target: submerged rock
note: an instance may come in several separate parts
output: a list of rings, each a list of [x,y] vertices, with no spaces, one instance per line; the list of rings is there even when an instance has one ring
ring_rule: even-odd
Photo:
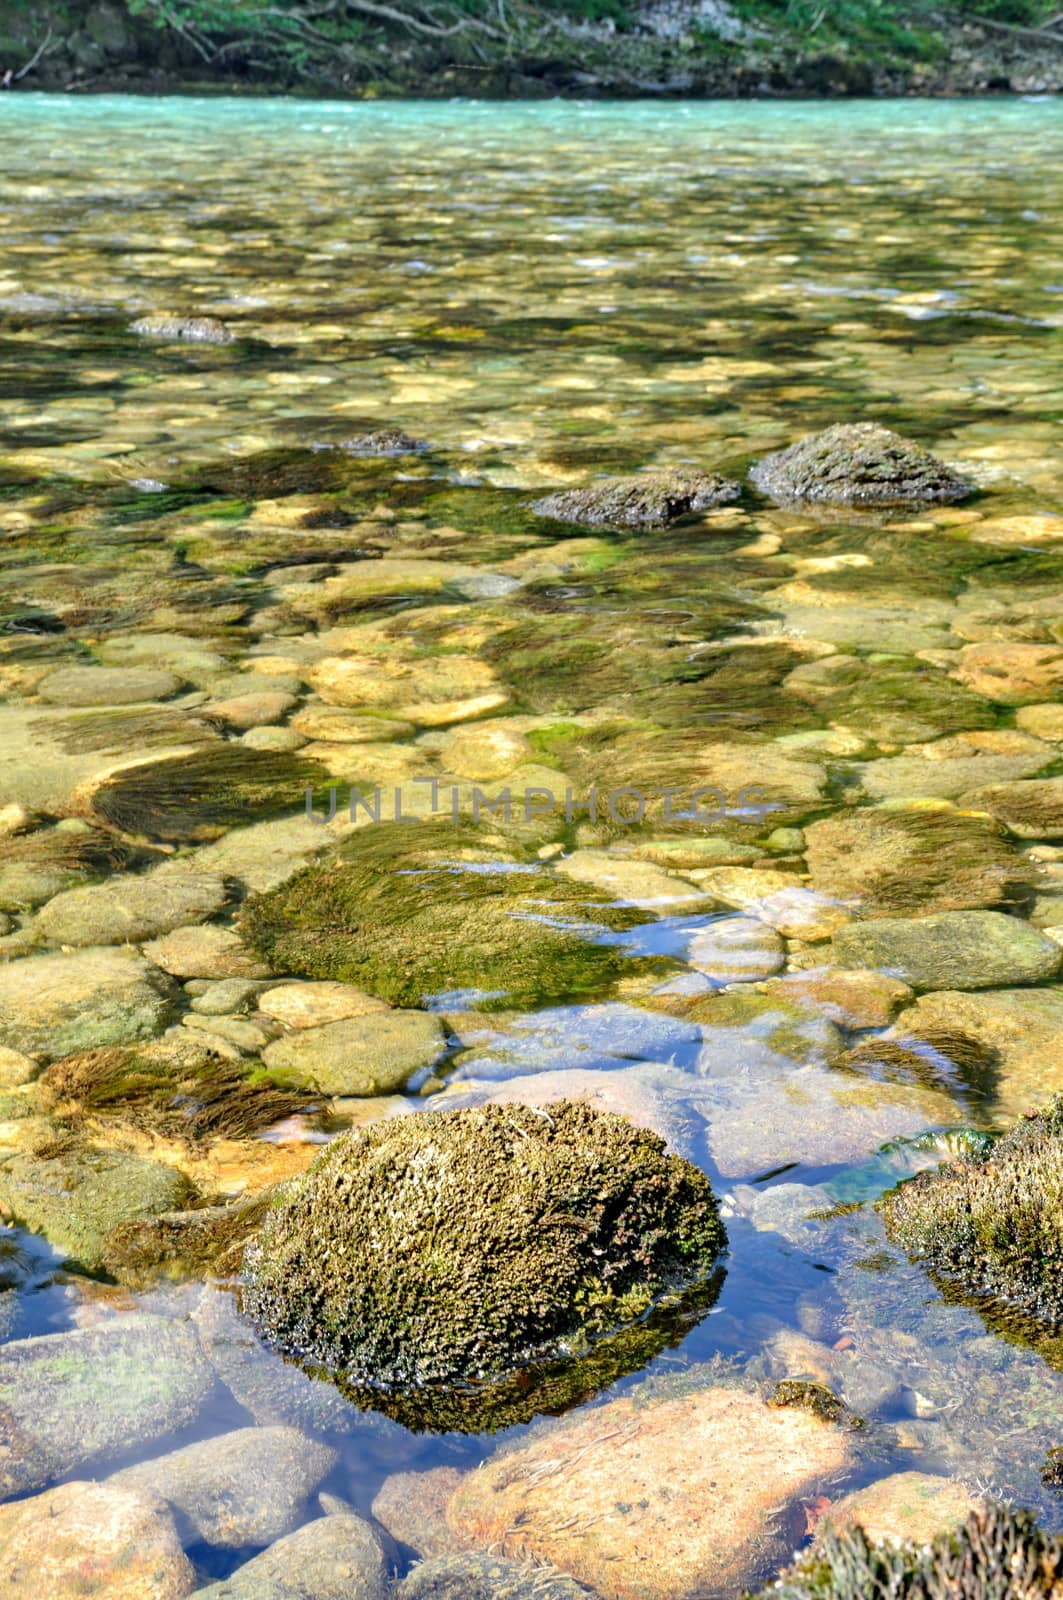
[[[841,965],[885,970],[918,991],[951,989],[976,990],[1026,983],[1035,984],[1052,977],[1063,964],[1063,948],[1024,921],[992,911],[953,911],[912,919],[878,920],[852,924],[836,933],[832,946]]]
[[[604,927],[627,928],[646,919],[644,913],[612,910],[601,892],[554,876],[539,864],[514,862],[510,846],[475,829],[423,823],[416,827],[384,823],[358,831],[350,840],[273,891],[250,899],[240,921],[247,942],[276,968],[313,978],[344,981],[401,1006],[419,1005],[426,996],[467,989],[506,1000],[507,1004],[571,998],[603,987],[631,962],[617,945],[594,941],[590,918]]]
[[[366,1520],[350,1511],[315,1519],[277,1542],[232,1573],[227,1579],[197,1591],[196,1600],[385,1600],[387,1565],[380,1539]]]
[[[106,1238],[119,1225],[178,1208],[189,1197],[189,1181],[174,1167],[132,1153],[81,1148],[72,1140],[72,1148],[37,1154],[17,1154],[0,1160],[0,1210],[27,1228],[43,1234],[62,1255],[86,1271],[98,1270],[103,1264]]]
[[[132,952],[103,947],[37,955],[0,965],[0,1044],[29,1054],[53,1058],[101,1045],[121,1044],[153,1036],[165,1025],[174,1006],[174,989],[159,971]]]
[[[215,914],[225,905],[228,890],[222,877],[192,871],[187,867],[165,866],[142,876],[117,875],[103,884],[70,889],[54,897],[39,912],[34,929],[48,943],[79,946],[139,943]]]
[[[674,1400],[641,1404],[627,1397],[542,1428],[514,1450],[501,1450],[463,1480],[447,1510],[451,1528],[472,1541],[507,1555],[554,1563],[607,1600],[678,1600],[693,1593],[735,1593],[788,1555],[805,1523],[803,1504],[853,1463],[850,1434],[797,1408],[771,1409],[755,1396],[730,1388],[711,1388]]]
[[[465,1475],[458,1468],[442,1466],[423,1471],[391,1473],[374,1497],[371,1508],[373,1517],[399,1542],[423,1557],[444,1555],[463,1549],[463,1543],[448,1526],[445,1513],[447,1504]]]
[[[275,1343],[355,1382],[397,1387],[496,1378],[536,1358],[576,1352],[644,1314],[662,1296],[704,1280],[727,1242],[711,1189],[701,1172],[667,1151],[658,1136],[576,1103],[562,1102],[545,1113],[504,1106],[403,1117],[336,1140],[282,1199],[245,1255],[244,1307]]]
[[[529,1564],[479,1552],[445,1554],[419,1563],[394,1590],[394,1600],[592,1600],[592,1592],[573,1578],[557,1569],[539,1562]]]
[[[93,1328],[20,1340],[0,1347],[0,1418],[4,1421],[0,1446],[0,1493],[11,1495],[38,1487],[87,1463],[105,1460],[169,1434],[195,1419],[214,1379],[194,1332],[186,1324],[157,1315],[124,1314]]]
[[[181,687],[181,679],[172,672],[141,667],[114,667],[87,665],[61,668],[47,675],[38,686],[37,691],[41,698],[55,704],[76,707],[107,707],[168,698]]]
[[[966,910],[1004,905],[1018,898],[1034,881],[1034,868],[1003,835],[998,825],[984,817],[973,816],[948,808],[901,810],[884,807],[869,807],[825,817],[805,829],[807,866],[814,886],[839,898],[857,917],[872,918]]]
[[[915,1471],[908,1471],[891,1475],[846,1496],[832,1505],[821,1526],[821,1534],[829,1528],[838,1534],[847,1528],[860,1527],[873,1542],[925,1546],[941,1535],[959,1530],[971,1514],[985,1508],[985,1503],[965,1485],[953,1479]]]
[[[565,522],[602,527],[647,528],[662,527],[687,515],[738,500],[741,493],[739,484],[716,475],[678,468],[594,483],[585,487],[558,492],[534,502],[532,508],[538,515]]]
[[[1036,780],[1001,783],[969,792],[961,798],[964,805],[986,811],[1021,839],[1063,840],[1063,777],[1056,776]]]
[[[108,1487],[152,1492],[168,1503],[191,1541],[232,1548],[269,1544],[293,1531],[302,1518],[308,1496],[335,1463],[336,1451],[288,1427],[241,1429],[197,1443],[121,1471],[108,1479]]]
[[[994,639],[967,645],[960,650],[954,676],[967,687],[994,702],[1011,706],[1031,705],[1048,700],[1063,692],[1063,646]]]
[[[387,1010],[298,1030],[269,1044],[262,1053],[263,1063],[287,1084],[296,1084],[325,1094],[360,1096],[387,1094],[402,1088],[414,1073],[433,1064],[446,1050],[446,1037],[438,1017],[422,1011]]]
[[[1063,1587],[1063,1540],[1043,1534],[1029,1514],[994,1505],[972,1515],[959,1533],[942,1535],[929,1546],[909,1544],[896,1548],[877,1546],[860,1527],[837,1535],[828,1531],[782,1580],[763,1591],[758,1600],[851,1600],[856,1596],[888,1595],[899,1600],[1056,1600]]]
[[[838,424],[763,459],[750,471],[751,480],[760,491],[781,502],[815,502],[859,506],[883,506],[918,503],[950,503],[971,495],[973,486],[920,446],[875,423]]]
[[[883,1198],[880,1204],[888,1235],[931,1270],[973,1296],[991,1295],[1048,1324],[1063,1324],[1063,1274],[1059,1271],[1063,1244],[1063,1097],[1045,1110],[1022,1118],[1009,1133],[992,1145],[982,1159],[965,1158],[935,1171],[921,1173]]]
[[[966,1036],[997,1057],[995,1096],[998,1108],[1015,1115],[1063,1090],[1063,1055],[1059,1049],[1063,1033],[1063,987],[1053,986],[1030,989],[997,989],[973,993],[946,990],[924,995],[900,1015],[890,1036],[917,1044],[936,1035]]]
[[[151,313],[135,320],[128,329],[132,333],[162,341],[178,341],[215,344],[219,345],[233,342],[235,336],[221,321],[208,316],[183,316],[165,313]]]
[[[104,1484],[69,1482],[32,1499],[0,1508],[0,1590],[11,1600],[133,1600],[184,1600],[196,1586],[193,1568],[183,1552],[165,1503],[152,1493]]]
[[[256,751],[233,743],[223,743],[188,754],[126,767],[95,784],[88,798],[95,815],[126,834],[185,843],[217,839],[230,827],[276,813],[300,811],[306,787],[320,784],[325,774],[317,764],[293,753]]]

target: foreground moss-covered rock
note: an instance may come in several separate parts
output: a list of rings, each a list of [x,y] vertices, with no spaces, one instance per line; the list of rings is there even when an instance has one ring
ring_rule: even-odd
[[[1063,1541],[1044,1534],[1029,1514],[994,1505],[983,1512],[973,1513],[959,1534],[940,1537],[929,1546],[873,1544],[859,1527],[840,1535],[825,1532],[810,1553],[777,1584],[762,1592],[761,1600],[860,1600],[878,1598],[893,1600],[1050,1600],[1063,1593]]]
[[[598,991],[631,964],[619,946],[595,938],[606,928],[628,927],[647,919],[644,913],[611,910],[605,895],[517,859],[508,842],[476,829],[438,824],[383,824],[362,830],[340,848],[272,891],[249,900],[242,919],[243,936],[274,968],[307,977],[345,981],[401,1006],[419,1005],[425,996],[468,989],[513,1005]]]
[[[751,471],[751,481],[764,493],[781,502],[813,502],[857,506],[954,502],[972,494],[972,486],[922,447],[874,423],[837,424],[761,460]]]
[[[710,1185],[697,1168],[669,1153],[659,1136],[576,1102],[561,1102],[546,1113],[515,1105],[416,1115],[338,1138],[276,1206],[245,1255],[242,1306],[280,1348],[342,1375],[346,1382],[387,1388],[496,1379],[540,1357],[582,1354],[595,1341],[643,1317],[662,1297],[706,1280],[727,1241]]]
[[[1009,1133],[991,1145],[982,1158],[964,1159],[936,1171],[924,1172],[884,1197],[880,1204],[889,1236],[937,1274],[974,1296],[992,1296],[1049,1325],[1063,1324],[1063,1096],[1042,1112],[1024,1117]]]

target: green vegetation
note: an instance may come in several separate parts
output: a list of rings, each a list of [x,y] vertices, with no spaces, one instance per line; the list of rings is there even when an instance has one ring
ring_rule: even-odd
[[[999,48],[1001,71],[983,59],[969,88],[1006,87],[1015,51],[1047,51],[1051,61],[1063,45],[1063,35],[1039,31],[1059,12],[1053,0],[958,0],[928,7],[915,0],[731,0],[720,20],[706,21],[691,4],[687,30],[657,32],[653,0],[239,0],[47,0],[28,8],[22,0],[0,0],[0,80],[10,73],[9,86],[92,88],[115,82],[319,90],[370,96],[407,92],[521,94],[550,92],[866,94],[906,83],[919,88],[929,70],[943,73],[941,87],[953,87],[949,69],[967,22],[984,22]]]
[[[510,1420],[522,1387],[472,1398],[469,1387],[505,1378],[531,1362],[582,1359],[607,1337],[635,1327],[665,1298],[708,1283],[727,1239],[708,1180],[651,1132],[577,1102],[560,1102],[545,1112],[518,1105],[416,1115],[388,1121],[335,1140],[297,1184],[286,1187],[245,1256],[243,1306],[277,1346],[338,1377],[348,1393],[416,1390],[415,1405],[432,1409],[420,1386],[443,1385],[435,1400],[448,1425]],[[606,1359],[599,1374],[607,1381],[661,1347],[668,1336],[656,1328]],[[583,1377],[570,1396],[561,1366],[544,1374],[553,1406],[587,1395]]]

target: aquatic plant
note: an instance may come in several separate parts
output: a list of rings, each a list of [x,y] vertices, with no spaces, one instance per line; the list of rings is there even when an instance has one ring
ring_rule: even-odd
[[[244,1246],[261,1223],[272,1198],[266,1193],[228,1203],[168,1212],[118,1223],[103,1240],[100,1265],[107,1274],[130,1286],[148,1285],[161,1277],[177,1279],[237,1273]]]
[[[91,793],[91,807],[97,816],[127,835],[181,842],[203,841],[217,838],[229,828],[287,810],[299,811],[306,786],[320,785],[327,775],[316,763],[285,752],[263,752],[226,742],[180,757],[145,763],[124,769],[103,780]]]
[[[973,493],[973,486],[918,445],[875,423],[837,424],[761,460],[750,472],[751,482],[764,493],[781,502],[819,502],[857,506],[885,506],[910,503],[954,502]]]
[[[1057,1600],[1063,1589],[1063,1540],[1044,1534],[1031,1516],[996,1504],[972,1514],[959,1532],[941,1536],[928,1547],[875,1545],[859,1526],[838,1534],[828,1529],[821,1534],[810,1552],[777,1583],[761,1593],[760,1600],[865,1600]]]
[[[586,1354],[597,1340],[639,1321],[661,1297],[706,1281],[727,1242],[709,1181],[649,1131],[577,1102],[560,1102],[547,1112],[514,1105],[417,1114],[339,1137],[280,1198],[244,1255],[243,1307],[275,1345],[341,1377],[348,1384],[390,1390],[437,1383],[460,1386],[504,1376],[534,1360]]]
[[[913,1083],[929,1089],[943,1090],[972,1105],[986,1105],[995,1097],[1000,1053],[996,1048],[958,1029],[927,1028],[918,1035],[864,1040],[848,1051],[839,1064],[850,1070],[891,1082]]]
[[[602,527],[648,529],[662,527],[685,516],[737,500],[741,493],[739,485],[718,475],[683,469],[673,469],[612,480],[594,482],[585,487],[562,491],[535,501],[532,508],[538,515],[565,522]]]
[[[973,1296],[992,1296],[1050,1326],[1063,1323],[1063,1096],[1044,1110],[1025,1116],[980,1157],[962,1159],[935,1171],[922,1173],[892,1191],[879,1202],[888,1235],[937,1275]]]
[[[627,928],[648,919],[645,913],[615,910],[604,893],[554,876],[539,865],[521,862],[511,840],[495,839],[472,826],[422,823],[416,827],[382,823],[363,830],[278,888],[249,899],[241,915],[241,930],[248,943],[279,969],[307,977],[343,980],[400,1005],[418,1005],[427,996],[455,990],[473,990],[487,997],[487,1003],[512,1005],[598,992],[632,964],[618,946],[600,941],[603,928]]]

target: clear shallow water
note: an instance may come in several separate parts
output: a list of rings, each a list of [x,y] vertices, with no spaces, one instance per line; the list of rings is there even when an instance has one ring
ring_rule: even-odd
[[[357,105],[61,99],[0,97],[5,182],[0,199],[0,414],[3,685],[15,796],[52,818],[80,810],[73,787],[158,735],[141,718],[89,740],[60,728],[80,763],[57,778],[50,744],[35,777],[22,740],[42,739],[41,678],[133,633],[177,632],[225,656],[231,674],[256,654],[292,660],[317,627],[362,628],[381,665],[442,648],[492,660],[533,745],[523,758],[564,770],[571,753],[555,724],[581,714],[656,730],[631,758],[664,772],[692,728],[711,743],[740,737],[754,781],[779,745],[820,769],[819,793],[789,799],[784,827],[876,802],[942,801],[932,745],[957,733],[1014,733],[1016,710],[990,697],[950,698],[957,650],[986,637],[1050,644],[1061,639],[1058,430],[1063,234],[1057,203],[1063,120],[1059,102],[800,106]],[[733,1249],[718,1306],[649,1376],[724,1357],[746,1381],[770,1385],[818,1359],[874,1436],[856,1479],[912,1467],[980,1481],[1060,1522],[1038,1469],[1057,1432],[1063,1381],[1035,1354],[987,1334],[975,1313],[949,1305],[885,1243],[872,1210],[807,1221],[836,1202],[864,1201],[937,1154],[909,1146],[874,1156],[893,1132],[978,1121],[998,1126],[1063,1084],[1045,1064],[998,1063],[988,1097],[931,1074],[933,1098],[841,1070],[836,1056],[877,1030],[829,1031],[823,1010],[702,1009],[674,1036],[657,1009],[640,1033],[625,1010],[586,1013],[556,995],[522,1019],[446,1003],[453,1080],[486,1082],[575,1067],[610,1075],[644,1063],[643,1086],[688,1120],[688,1150],[725,1194]],[[812,429],[845,419],[878,419],[927,443],[973,476],[983,492],[962,510],[879,517],[783,512],[758,499],[649,539],[553,527],[527,513],[528,490],[583,481],[598,471],[689,462],[742,474],[750,460]],[[476,1461],[492,1441],[416,1436],[391,1423],[346,1418],[330,1487],[365,1509],[390,1470]],[[135,1296],[45,1274],[9,1324],[14,1339],[126,1313],[138,1303],[187,1317],[196,1288]],[[580,671],[506,670],[505,629],[554,615],[617,650]],[[331,758],[342,781],[405,782],[415,771],[448,775],[455,750],[409,730]],[[376,591],[349,590],[321,608],[301,567],[346,572],[364,555],[456,564],[441,592],[408,568]],[[691,660],[752,635],[795,651],[760,677],[741,667],[716,682],[659,670],[659,646]],[[313,1123],[262,1170],[243,1147],[196,1158],[204,1193],[283,1175],[304,1162],[321,1130]],[[343,468],[306,449],[389,424],[433,442],[434,455]],[[221,317],[239,337],[226,347],[151,344],[126,332],[133,315],[165,309]],[[863,690],[806,700],[782,686],[811,640],[861,662]],[[801,841],[767,841],[775,820],[718,829],[742,863],[803,877]],[[118,1464],[251,1421],[254,1410],[220,1386],[180,1435],[120,1450]],[[623,938],[630,951],[678,958],[704,918],[669,909]],[[237,881],[256,888],[276,839],[254,838],[228,859]],[[790,934],[790,967],[815,966],[828,945]],[[869,1111],[859,1132],[832,1127],[846,1091]],[[580,785],[618,772],[603,749],[569,774]],[[611,1003],[658,1004],[635,968]],[[637,839],[559,830],[558,842],[613,849]],[[520,578],[521,589],[478,594],[466,571]],[[884,789],[883,765],[911,747],[920,766]],[[1061,747],[1050,740],[1022,771],[1051,777]],[[1015,851],[1035,852],[1052,894],[1053,850],[1026,838]],[[236,1558],[197,1548],[203,1574],[222,1575]],[[280,1393],[291,1372],[263,1355],[262,1383]],[[340,1104],[329,1128],[372,1113]]]

